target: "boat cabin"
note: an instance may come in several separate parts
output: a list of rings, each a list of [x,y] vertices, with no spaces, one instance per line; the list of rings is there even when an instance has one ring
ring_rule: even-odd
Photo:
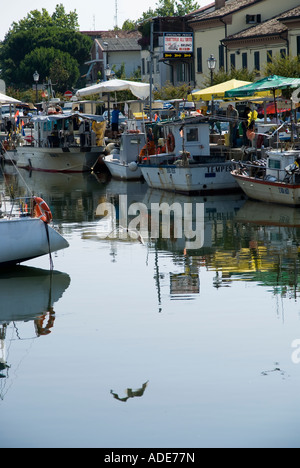
[[[114,153],[114,158],[119,160],[120,164],[126,165],[132,162],[136,162],[140,153],[141,149],[143,148],[146,143],[146,137],[144,133],[141,133],[133,131],[131,132],[121,134],[120,147],[112,150],[113,155]]]
[[[203,118],[192,117],[188,119],[171,121],[158,124],[153,129],[154,137],[156,141],[163,141],[164,145],[164,149],[163,152],[174,153],[177,157],[182,153],[189,153],[190,161],[198,162],[202,162],[203,158],[210,157],[210,148],[209,135],[210,129],[209,122]]]
[[[268,157],[267,162],[266,176],[269,178],[273,178],[277,180],[283,181],[288,173],[292,171],[292,172],[296,169],[295,164],[296,159],[299,155],[299,151],[294,150],[286,151],[281,152],[280,150],[276,151],[273,150],[267,153]]]
[[[34,123],[33,132],[33,146],[38,147],[47,147],[52,148],[58,147],[62,148],[66,147],[75,146],[82,147],[103,146],[103,142],[106,123],[102,116],[82,114],[76,112],[67,115],[63,114],[43,115],[34,117],[30,120]]]

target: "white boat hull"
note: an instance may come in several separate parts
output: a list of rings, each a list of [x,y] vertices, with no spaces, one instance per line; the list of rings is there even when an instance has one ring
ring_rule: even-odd
[[[142,179],[142,171],[137,165],[133,167],[136,168],[133,172],[130,165],[126,163],[122,164],[118,159],[114,159],[112,154],[103,158],[103,160],[110,173],[112,177],[120,180],[137,180]]]
[[[182,193],[197,193],[201,194],[219,192],[231,191],[239,188],[238,184],[231,174],[232,166],[230,161],[226,162],[213,164],[194,164],[186,167],[173,165],[140,165],[142,174],[150,188],[155,188]]]
[[[20,217],[20,218],[0,219],[0,236],[1,240],[0,247],[0,265],[7,264],[16,264],[54,252],[69,247],[69,243],[55,230],[51,226],[47,225],[38,218]],[[48,241],[49,234],[49,243]]]
[[[68,274],[63,273],[56,271],[43,270],[27,266],[23,266],[14,267],[7,267],[0,272],[0,295],[1,299],[0,318],[0,325],[7,324],[11,322],[36,320],[36,318],[49,312],[54,305],[59,300],[70,285],[70,278]]]
[[[67,173],[74,172],[90,172],[98,161],[101,154],[103,154],[103,147],[91,147],[91,151],[82,151],[82,149],[74,147],[66,148],[44,148],[24,147],[18,147],[15,155],[9,155],[7,157],[7,162],[13,156],[16,162],[17,167],[21,168],[25,168],[29,170],[36,170],[54,172],[63,172]]]
[[[270,181],[257,179],[245,175],[233,174],[232,174],[239,185],[240,187],[249,198],[265,202],[289,205],[300,205],[300,185],[295,185],[282,182]]]

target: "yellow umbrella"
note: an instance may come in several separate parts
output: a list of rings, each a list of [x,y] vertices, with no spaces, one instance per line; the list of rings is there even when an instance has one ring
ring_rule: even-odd
[[[188,100],[197,100],[201,99],[205,101],[209,101],[213,99],[220,99],[224,98],[225,92],[251,83],[252,82],[248,82],[240,80],[233,79],[198,91],[193,92],[188,96]]]

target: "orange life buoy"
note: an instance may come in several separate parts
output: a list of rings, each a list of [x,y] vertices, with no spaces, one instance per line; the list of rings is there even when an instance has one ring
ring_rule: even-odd
[[[172,153],[174,151],[175,147],[175,140],[174,136],[172,132],[170,132],[167,137],[167,144],[168,152]]]
[[[42,221],[48,224],[52,219],[52,214],[50,209],[46,203],[42,198],[38,197],[34,197],[35,204],[34,211],[34,217],[40,218]]]

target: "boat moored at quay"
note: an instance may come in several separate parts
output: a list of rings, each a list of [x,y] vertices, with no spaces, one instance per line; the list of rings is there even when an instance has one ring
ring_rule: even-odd
[[[300,172],[299,168],[300,160],[300,150],[294,150],[284,151],[278,150],[270,150],[267,154],[267,160],[256,161],[247,163],[237,163],[236,168],[232,171],[232,175],[240,187],[249,198],[265,202],[296,206],[300,206]]]
[[[232,160],[228,157],[228,153],[220,151],[212,155],[210,144],[210,121],[202,116],[198,116],[165,123],[160,127],[163,133],[162,138],[166,140],[166,144],[159,156],[159,161],[155,162],[153,156],[145,157],[141,160],[139,166],[145,180],[150,187],[181,193],[190,194],[209,194],[234,191],[240,189],[237,181],[232,177],[231,172],[233,168]]]
[[[14,146],[5,146],[3,153],[4,162],[16,164],[20,168],[25,168],[29,170],[36,170],[52,172],[84,172],[91,171],[99,161],[100,164],[105,147],[104,144],[104,136],[106,124],[102,116],[93,115],[76,112],[68,114],[56,113],[50,114],[48,109],[48,115],[39,115],[31,117],[31,122],[33,126],[30,137],[24,138],[19,135]]]

